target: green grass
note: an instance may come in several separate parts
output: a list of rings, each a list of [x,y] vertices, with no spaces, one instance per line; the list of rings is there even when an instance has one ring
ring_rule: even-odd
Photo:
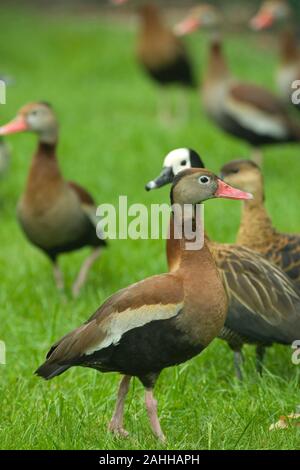
[[[87,186],[98,201],[116,203],[120,194],[128,195],[130,202],[167,202],[169,188],[148,194],[144,190],[144,184],[160,171],[163,156],[177,146],[192,146],[200,151],[208,167],[217,172],[222,164],[238,156],[248,157],[249,147],[219,132],[204,116],[196,93],[190,95],[190,119],[184,123],[180,118],[171,126],[163,125],[156,120],[157,89],[143,76],[134,59],[135,33],[133,29],[103,19],[100,14],[88,16],[44,16],[37,12],[2,10],[1,15],[1,71],[16,77],[16,84],[8,90],[8,104],[1,107],[1,122],[7,122],[25,102],[43,99],[51,102],[57,111],[61,125],[59,149],[60,163],[66,176]],[[53,341],[88,318],[106,297],[118,289],[140,279],[166,270],[164,241],[112,241],[102,259],[93,269],[80,299],[63,304],[53,284],[51,267],[47,259],[26,241],[16,221],[15,206],[24,186],[36,138],[30,134],[9,137],[13,152],[10,174],[0,184],[0,280],[0,338],[7,344],[7,366],[0,366],[0,448],[5,449],[153,449],[161,447],[151,435],[143,403],[143,389],[136,380],[129,395],[126,412],[126,427],[131,432],[128,440],[115,440],[105,431],[112,412],[119,378],[114,374],[106,375],[77,368],[48,383],[32,375]],[[162,425],[168,438],[167,449],[299,449],[299,430],[294,429],[269,433],[268,428],[279,416],[293,411],[299,402],[299,369],[291,363],[290,348],[274,347],[268,351],[263,378],[255,374],[253,348],[246,348],[245,381],[240,385],[234,377],[232,354],[223,342],[216,340],[202,355],[181,366],[163,371],[156,388]],[[277,228],[286,231],[299,231],[299,191],[300,157],[297,145],[266,149],[265,166],[267,204]],[[272,87],[276,58],[255,37],[238,35],[226,38],[226,50],[234,71],[241,77]],[[218,201],[206,205],[206,226],[211,236],[219,241],[234,241],[239,221],[239,203]],[[204,70],[207,36],[197,35],[188,40],[198,71]],[[63,257],[61,261],[69,288],[87,250]]]

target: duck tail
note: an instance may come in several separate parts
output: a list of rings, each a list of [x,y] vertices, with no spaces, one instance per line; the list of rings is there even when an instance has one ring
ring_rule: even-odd
[[[35,372],[35,374],[45,379],[45,380],[49,380],[61,374],[71,367],[70,365],[60,365],[56,363],[46,361],[46,362],[39,367]]]

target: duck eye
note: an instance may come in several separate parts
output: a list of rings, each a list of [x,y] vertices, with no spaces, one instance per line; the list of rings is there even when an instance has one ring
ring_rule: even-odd
[[[36,116],[38,114],[37,110],[33,110],[32,112],[31,110],[31,115],[34,116]]]
[[[187,162],[185,161],[187,160],[183,160],[182,162],[181,160],[181,166],[185,166]]]
[[[210,177],[206,176],[202,176],[199,178],[199,182],[202,184],[209,184],[210,182]]]
[[[234,170],[233,168],[232,173],[235,174],[239,173],[239,169],[237,168],[235,169]]]

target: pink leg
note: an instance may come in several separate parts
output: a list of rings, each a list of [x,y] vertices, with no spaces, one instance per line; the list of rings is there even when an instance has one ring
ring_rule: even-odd
[[[85,283],[88,275],[88,273],[94,263],[101,254],[101,248],[95,248],[92,252],[86,259],[83,263],[78,275],[73,285],[72,290],[73,296],[74,298],[78,297],[79,294],[82,287]]]
[[[63,274],[57,262],[57,260],[53,265],[53,272],[56,285],[58,290],[62,292],[64,291],[64,279]]]
[[[166,439],[162,431],[157,413],[157,402],[153,395],[153,391],[152,389],[148,389],[145,393],[145,401],[146,407],[152,430],[156,437],[164,443]]]
[[[119,435],[123,437],[128,437],[128,432],[123,428],[123,424],[124,406],[126,396],[128,392],[131,378],[131,376],[124,376],[122,379],[119,387],[117,401],[114,413],[109,425],[108,429],[116,435]]]

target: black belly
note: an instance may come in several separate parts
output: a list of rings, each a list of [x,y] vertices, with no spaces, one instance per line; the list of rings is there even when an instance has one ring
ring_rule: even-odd
[[[187,336],[175,327],[175,318],[169,320],[160,320],[151,322],[142,327],[136,328],[124,334],[118,344],[107,347],[88,356],[82,357],[79,365],[94,368],[103,372],[119,372],[123,374],[139,377],[143,384],[148,387],[153,385],[153,381],[164,368],[182,363],[190,359],[201,352],[205,348],[200,344],[191,344]]]
[[[180,84],[187,87],[195,87],[196,83],[193,74],[192,68],[187,58],[181,57],[171,63],[166,64],[156,68],[144,66],[148,74],[156,81],[161,85]]]

